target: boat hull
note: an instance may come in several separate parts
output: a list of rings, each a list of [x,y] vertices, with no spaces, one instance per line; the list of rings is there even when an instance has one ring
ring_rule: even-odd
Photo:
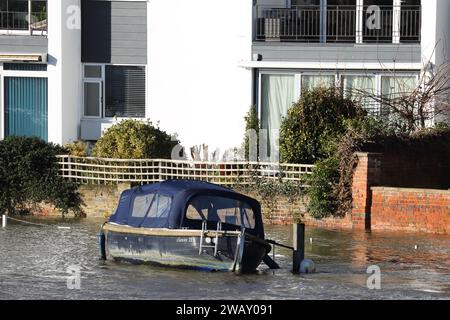
[[[106,248],[108,256],[116,260],[140,264],[144,263],[183,268],[212,271],[233,271],[246,273],[255,271],[271,247],[262,240],[252,238],[246,235],[244,243],[240,246],[240,232],[223,233],[218,238],[217,255],[215,255],[214,248],[202,246],[200,251],[200,232],[196,230],[157,230],[145,230],[145,233],[139,233],[139,228],[119,228],[105,228],[106,240]],[[217,238],[206,236],[203,241],[209,237],[211,247]]]

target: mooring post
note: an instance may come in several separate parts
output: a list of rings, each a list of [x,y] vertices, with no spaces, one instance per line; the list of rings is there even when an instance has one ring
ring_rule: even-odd
[[[293,249],[294,247],[293,254],[293,273],[299,273],[300,269],[301,263],[304,259],[305,228],[305,224],[294,224],[293,227]]]
[[[2,228],[5,228],[7,224],[7,217],[4,213],[2,216]]]

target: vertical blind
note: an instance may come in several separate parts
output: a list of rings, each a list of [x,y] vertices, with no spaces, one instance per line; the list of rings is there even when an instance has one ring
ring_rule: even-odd
[[[105,92],[106,96],[105,113],[105,117],[129,117],[140,118],[145,117],[145,97],[146,93],[145,86],[145,67],[135,66],[113,66],[107,65],[105,68]]]
[[[18,77],[4,77],[5,99],[5,136],[15,135],[20,136],[35,136],[48,141],[48,119],[47,102],[48,98],[47,91],[47,78]]]

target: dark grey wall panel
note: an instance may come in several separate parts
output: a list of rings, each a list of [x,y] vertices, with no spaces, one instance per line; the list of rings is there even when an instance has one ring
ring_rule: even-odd
[[[147,2],[113,1],[82,0],[82,62],[89,62],[123,64],[147,64]]]
[[[419,44],[402,44],[398,45],[384,44],[377,45],[365,44],[358,45],[354,44],[317,44],[295,43],[253,42],[253,53],[262,55],[262,61],[282,61],[305,62],[376,62],[380,61],[386,63],[394,61],[398,63],[421,63],[421,48]]]
[[[0,38],[0,53],[39,53],[46,54],[48,51],[48,38],[41,36],[18,36],[2,35]]]

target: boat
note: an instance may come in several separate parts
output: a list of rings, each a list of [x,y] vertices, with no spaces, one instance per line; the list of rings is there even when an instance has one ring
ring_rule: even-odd
[[[256,200],[227,188],[203,181],[185,180],[169,180],[164,182],[140,186],[124,191],[121,195],[116,211],[102,227],[103,240],[101,244],[102,257],[139,264],[154,264],[164,266],[213,271],[231,271],[237,273],[251,273],[256,271],[261,262],[266,260],[271,249],[270,243],[265,240],[260,204]]]

